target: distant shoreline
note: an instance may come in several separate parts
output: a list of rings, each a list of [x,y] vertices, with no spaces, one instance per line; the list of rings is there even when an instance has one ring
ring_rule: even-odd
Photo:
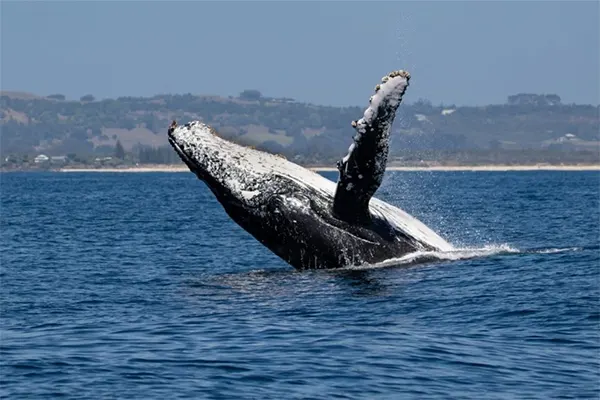
[[[600,171],[600,164],[581,164],[559,165],[542,164],[522,165],[501,165],[490,164],[486,165],[444,165],[408,166],[388,165],[386,171],[437,171],[442,172],[465,171],[565,171]],[[74,173],[140,173],[163,172],[173,173],[190,172],[187,166],[177,165],[156,165],[132,166],[122,167],[74,168],[38,169],[4,169],[0,170],[1,173],[20,172],[51,172]],[[307,169],[318,172],[337,172],[337,168],[326,166],[308,166]]]
[[[463,171],[600,171],[600,164],[586,165],[549,165],[539,164],[537,165],[484,165],[470,166],[466,165],[458,166],[425,166],[421,167],[411,166],[397,166],[391,165],[387,167],[387,171],[438,171],[442,172]],[[191,172],[186,166],[172,165],[150,165],[143,166],[120,168],[67,168],[59,169],[58,172],[80,172],[120,172],[133,173],[156,172]],[[314,171],[324,172],[329,171],[337,171],[337,168],[318,166],[312,166],[307,168]]]

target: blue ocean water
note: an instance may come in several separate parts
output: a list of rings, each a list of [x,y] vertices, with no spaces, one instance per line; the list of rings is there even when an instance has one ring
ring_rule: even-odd
[[[7,173],[1,175],[1,264],[0,398],[15,399],[100,399],[109,398],[144,399],[406,399],[410,398],[531,399],[569,398],[596,399],[600,396],[600,172],[389,172],[378,196],[412,213],[461,249],[451,254],[397,261],[391,265],[335,271],[296,272],[233,223],[203,184],[190,173]]]

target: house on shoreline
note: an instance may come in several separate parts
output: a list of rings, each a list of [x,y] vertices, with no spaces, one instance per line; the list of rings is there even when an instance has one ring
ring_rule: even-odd
[[[34,158],[34,163],[37,164],[49,163],[54,164],[67,164],[68,160],[67,156],[61,155],[63,156],[50,156],[50,157],[44,154],[40,154]]]

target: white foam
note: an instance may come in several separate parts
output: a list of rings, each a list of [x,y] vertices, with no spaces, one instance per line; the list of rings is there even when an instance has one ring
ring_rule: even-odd
[[[368,264],[357,266],[349,266],[344,269],[359,269],[357,270],[384,268],[386,267],[408,265],[430,261],[454,261],[475,258],[485,257],[498,254],[515,253],[520,253],[521,251],[506,244],[500,245],[492,245],[479,248],[458,248],[448,251],[417,251],[409,253],[401,257],[389,259],[375,264]]]

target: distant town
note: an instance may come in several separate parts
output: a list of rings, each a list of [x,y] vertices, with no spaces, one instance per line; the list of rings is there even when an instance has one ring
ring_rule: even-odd
[[[289,98],[272,98],[264,96],[257,90],[245,90],[236,97],[191,95],[163,95],[146,98],[125,97],[116,99],[96,100],[92,94],[70,101],[58,93],[44,97],[20,92],[2,92],[0,103],[0,126],[2,130],[0,153],[2,170],[48,170],[68,168],[127,168],[143,165],[182,165],[180,159],[167,143],[166,132],[169,123],[174,119],[182,123],[192,120],[201,120],[215,127],[220,135],[235,142],[278,154],[304,166],[334,166],[336,161],[345,154],[354,133],[349,123],[361,116],[365,106],[347,107],[332,107],[297,102]],[[405,103],[400,108],[393,127],[389,160],[392,165],[405,166],[465,165],[600,164],[600,109],[598,105],[563,104],[559,96],[554,94],[543,95],[522,93],[507,97],[507,103],[474,107],[460,107],[453,105],[434,105],[424,99]]]

